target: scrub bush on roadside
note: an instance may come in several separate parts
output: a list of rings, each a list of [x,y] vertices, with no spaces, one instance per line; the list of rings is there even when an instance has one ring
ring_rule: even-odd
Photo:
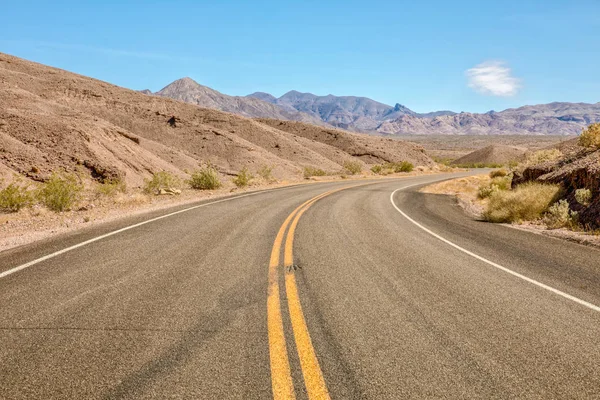
[[[274,168],[273,166],[264,165],[258,170],[258,174],[264,181],[268,182],[272,182],[275,181],[274,176],[273,178],[272,172]]]
[[[209,165],[201,169],[192,173],[190,178],[187,182],[192,189],[201,190],[212,190],[220,188],[222,185],[219,178],[218,173],[215,168]]]
[[[578,213],[574,211],[570,210],[568,201],[564,200],[560,200],[549,207],[549,208],[544,218],[544,222],[548,228],[552,229],[563,228],[573,228],[577,226],[578,222]]]
[[[56,212],[60,212],[69,210],[75,206],[80,200],[83,189],[83,185],[78,181],[77,177],[71,174],[61,175],[54,173],[47,182],[44,183],[37,193],[38,200],[49,209]]]
[[[127,189],[125,181],[121,179],[112,179],[100,184],[97,188],[97,193],[107,196],[114,196],[118,193],[126,193]]]
[[[151,179],[146,179],[144,182],[143,192],[147,194],[154,195],[159,194],[161,190],[168,190],[179,189],[181,186],[181,180],[168,171],[159,171],[161,172],[154,173]]]
[[[393,171],[395,173],[405,172],[409,172],[413,171],[414,167],[415,166],[411,163],[407,161],[402,161],[400,162],[389,162],[384,164],[383,167],[385,169],[389,169]]]
[[[34,196],[27,186],[22,186],[14,182],[0,191],[0,210],[7,212],[17,212],[21,209],[32,205],[34,201]]]
[[[346,171],[348,171],[351,175],[355,175],[360,173],[362,170],[362,165],[360,162],[356,161],[348,161],[344,163],[344,167]]]
[[[383,166],[379,164],[373,166],[369,169],[375,174],[381,174],[383,169]]]
[[[508,175],[508,171],[504,169],[496,169],[498,170],[491,171],[489,175],[491,177],[489,178],[504,177]]]
[[[237,176],[233,179],[233,183],[239,188],[245,187],[249,184],[251,179],[253,179],[253,176],[249,171],[247,167],[243,167],[239,172]]]
[[[489,183],[481,185],[478,189],[478,198],[483,199],[490,197],[494,192],[499,191],[503,191],[510,190],[511,186],[512,176],[506,175],[508,176],[498,176],[493,178]]]
[[[512,190],[499,190],[492,193],[489,197],[489,202],[486,209],[483,214],[484,219],[491,222],[503,223],[527,221],[531,221],[539,219],[558,198],[562,190],[559,185],[544,184],[532,182],[521,185]]]
[[[323,170],[319,168],[313,167],[307,166],[309,167],[304,167],[303,171],[303,175],[305,179],[315,176],[325,176],[326,172]]]

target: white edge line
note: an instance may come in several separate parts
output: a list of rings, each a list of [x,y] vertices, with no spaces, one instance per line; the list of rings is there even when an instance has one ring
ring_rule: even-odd
[[[77,244],[60,250],[29,262],[0,273],[0,279],[32,266],[39,263],[76,249],[106,238],[138,227],[147,224],[169,217],[203,207],[215,204],[251,196],[278,190],[290,188],[288,187],[269,189],[227,198],[197,205],[157,217],[132,225],[113,231]],[[298,185],[294,185],[289,187],[294,187]]]
[[[463,248],[435,233],[422,225],[410,217],[397,206],[394,201],[394,196],[397,192],[421,184],[414,184],[395,190],[390,196],[390,200],[395,209],[408,220],[418,227],[436,238],[462,252],[479,260],[505,272],[528,282],[539,287],[549,291],[586,307],[597,312],[600,312],[600,307],[554,288],[511,270],[472,252]]]

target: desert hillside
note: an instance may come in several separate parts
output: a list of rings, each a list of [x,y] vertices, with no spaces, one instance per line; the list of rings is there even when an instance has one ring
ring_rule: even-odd
[[[130,185],[138,186],[154,172],[165,170],[183,177],[202,163],[212,162],[221,174],[232,175],[244,167],[253,172],[265,165],[274,166],[273,174],[280,179],[301,179],[303,167],[312,166],[328,171],[339,171],[348,160],[369,164],[390,161],[409,161],[415,165],[433,166],[434,162],[415,144],[355,134],[333,129],[325,129],[302,123],[282,123],[274,120],[254,120],[158,96],[151,96],[65,71],[45,66],[0,53],[0,175],[6,179],[17,173],[42,182],[54,171],[64,169],[68,171],[82,170],[98,180],[120,176]]]

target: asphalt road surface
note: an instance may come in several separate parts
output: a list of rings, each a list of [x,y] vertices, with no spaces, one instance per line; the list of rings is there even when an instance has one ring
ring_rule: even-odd
[[[499,225],[469,219],[451,197],[418,193],[418,186],[457,174],[372,181],[355,181],[304,185],[237,197],[125,220],[0,253],[0,399],[265,399],[274,398],[321,399],[528,398],[537,399],[600,398],[600,250]]]

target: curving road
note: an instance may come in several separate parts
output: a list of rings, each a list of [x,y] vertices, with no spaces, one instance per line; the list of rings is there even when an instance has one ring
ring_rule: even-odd
[[[450,197],[417,193],[419,186],[459,174],[385,180],[313,184],[268,191],[129,219],[0,253],[0,399],[204,399],[333,398],[337,399],[468,398],[600,398],[600,250],[498,225],[468,219]]]

